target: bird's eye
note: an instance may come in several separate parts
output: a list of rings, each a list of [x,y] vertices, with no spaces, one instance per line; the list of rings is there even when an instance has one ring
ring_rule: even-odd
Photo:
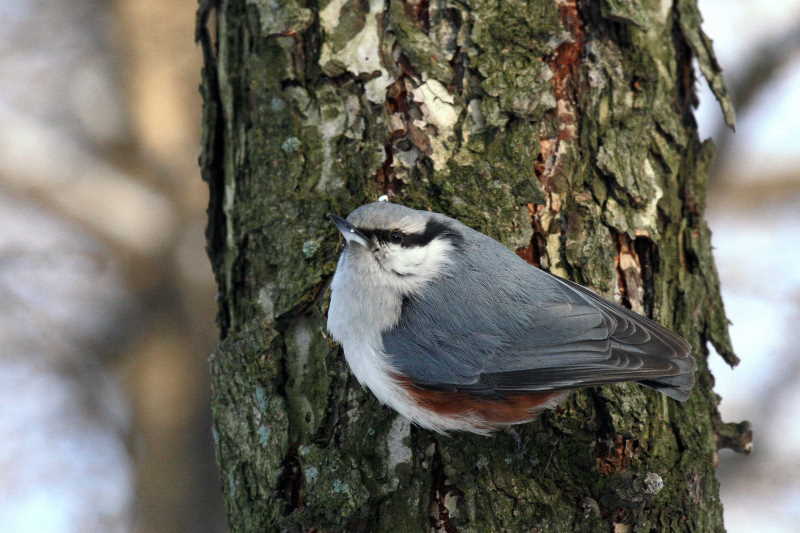
[[[403,235],[401,232],[397,231],[392,231],[389,236],[390,243],[399,244],[401,243],[403,239]]]

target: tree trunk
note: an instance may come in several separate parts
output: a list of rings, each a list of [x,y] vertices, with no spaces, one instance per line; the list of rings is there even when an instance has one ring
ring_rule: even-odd
[[[693,57],[714,89],[730,123],[733,118],[709,41],[701,31],[695,0],[630,1],[332,0],[320,3],[290,0],[201,1],[197,32],[205,54],[203,175],[210,188],[208,248],[219,288],[220,348],[211,358],[216,445],[231,528],[234,532],[287,531],[723,531],[722,512],[714,470],[719,441],[738,442],[737,426],[721,425],[707,361],[707,341],[734,365],[703,209],[712,144],[699,141],[692,108],[695,103]],[[443,212],[500,240],[533,264],[586,285],[674,329],[692,343],[699,365],[696,389],[683,405],[640,386],[625,384],[578,391],[560,407],[517,429],[521,448],[510,434],[443,436],[415,428],[358,386],[325,329],[329,287],[341,239],[324,214],[344,214],[382,194],[406,205]]]

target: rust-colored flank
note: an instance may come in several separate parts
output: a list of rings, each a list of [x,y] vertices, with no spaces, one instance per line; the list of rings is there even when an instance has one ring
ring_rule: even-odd
[[[407,377],[395,375],[397,382],[408,392],[411,397],[423,407],[442,416],[452,417],[467,416],[475,417],[483,421],[489,426],[514,424],[532,420],[544,408],[549,406],[549,402],[564,394],[566,391],[509,394],[500,398],[490,398],[458,391],[443,391],[424,388],[416,385]]]

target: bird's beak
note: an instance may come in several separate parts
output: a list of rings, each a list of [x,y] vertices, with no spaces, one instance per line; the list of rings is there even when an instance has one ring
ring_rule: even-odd
[[[366,236],[346,220],[338,216],[330,214],[328,216],[342,234],[348,243],[353,242],[357,243],[365,247],[368,247],[369,240]]]

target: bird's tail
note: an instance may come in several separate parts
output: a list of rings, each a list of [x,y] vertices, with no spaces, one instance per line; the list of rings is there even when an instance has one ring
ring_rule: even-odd
[[[687,400],[692,388],[694,384],[694,369],[692,368],[689,372],[673,376],[662,377],[652,380],[639,381],[641,384],[652,388],[672,398],[682,402]]]

